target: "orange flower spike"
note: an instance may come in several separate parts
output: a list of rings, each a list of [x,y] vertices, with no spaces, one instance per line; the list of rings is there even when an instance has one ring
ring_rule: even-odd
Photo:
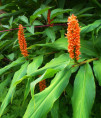
[[[18,40],[20,48],[21,54],[25,57],[27,57],[28,56],[27,45],[24,35],[24,30],[22,25],[20,23],[18,33]]]
[[[47,19],[49,25],[51,21],[50,20],[50,16],[51,12],[52,11],[48,10]]]
[[[76,16],[75,17],[73,13],[68,19],[68,27],[66,37],[67,35],[68,41],[68,51],[72,60],[73,58],[75,61],[79,60],[79,55],[81,54],[80,51],[80,28],[78,23],[78,19],[77,21]]]
[[[53,18],[52,21],[50,18],[51,11],[49,10],[48,9],[47,20],[49,25],[51,25],[50,27],[54,26],[52,25],[54,24],[50,24],[52,23],[50,22],[53,21]]]
[[[43,80],[39,82],[39,86],[40,92],[44,90],[46,87],[46,82],[47,81]]]

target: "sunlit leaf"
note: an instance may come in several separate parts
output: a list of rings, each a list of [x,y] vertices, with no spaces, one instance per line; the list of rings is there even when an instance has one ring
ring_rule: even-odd
[[[86,64],[81,67],[80,68],[80,69],[77,74],[74,82],[74,88],[72,100],[73,110],[73,118],[89,118],[91,111],[94,101],[95,95],[95,85],[94,78],[91,68],[89,64]]]

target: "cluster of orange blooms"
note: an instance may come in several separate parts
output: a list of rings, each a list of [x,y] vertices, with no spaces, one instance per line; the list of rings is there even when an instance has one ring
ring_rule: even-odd
[[[39,82],[39,86],[40,92],[44,90],[46,87],[46,82],[47,81],[43,80]]]
[[[73,13],[68,19],[68,24],[67,33],[66,35],[68,39],[68,51],[70,55],[71,58],[75,60],[78,60],[79,59],[80,51],[80,28],[78,23],[78,19],[77,21],[76,16],[75,17]],[[24,30],[22,25],[20,23],[18,33],[18,37],[20,48],[20,50],[23,56],[26,57],[28,56],[27,45],[24,35]],[[39,87],[40,91],[43,91],[46,87],[46,82],[45,80],[41,80],[43,81],[39,82]],[[51,24],[52,26],[51,21],[53,20],[50,20],[50,13],[51,13],[48,9],[48,17],[47,15],[48,24]]]
[[[52,19],[51,21],[50,16],[51,12],[49,9],[48,12],[47,17],[48,25],[51,25],[50,27],[54,26],[52,25],[54,24],[50,24],[52,23],[50,22],[54,20]]]
[[[70,57],[76,61],[79,60],[80,50],[80,28],[78,23],[78,19],[77,21],[76,16],[75,17],[73,13],[68,19],[68,24],[67,33],[66,35],[68,39],[68,51],[70,55]],[[24,31],[22,30],[24,30],[22,25],[20,24],[19,26],[18,37],[20,48],[20,50],[23,56],[26,57],[28,56],[27,45],[24,35]],[[47,21],[48,19],[48,24],[52,26],[54,24],[51,24],[52,19],[51,21],[50,18],[50,14],[51,14],[50,10],[48,10]]]
[[[77,21],[76,16],[75,17],[73,13],[68,19],[68,23],[67,34],[66,35],[68,39],[68,51],[70,55],[71,58],[77,61],[78,59],[79,61],[80,49],[80,28],[78,23],[78,19]]]
[[[20,23],[18,33],[18,39],[21,53],[24,57],[27,57],[28,56],[27,45],[24,35],[24,30],[22,25]]]

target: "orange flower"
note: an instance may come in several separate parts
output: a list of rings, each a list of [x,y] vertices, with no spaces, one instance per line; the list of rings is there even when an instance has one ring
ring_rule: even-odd
[[[80,28],[78,23],[78,19],[77,21],[76,16],[75,17],[73,13],[68,19],[68,27],[66,37],[67,35],[68,41],[68,51],[70,55],[70,57],[76,61],[79,60],[80,50]]]
[[[50,22],[53,21],[53,18],[52,21],[50,18],[51,11],[49,10],[48,9],[47,20],[49,25],[51,25],[50,27],[54,26],[52,25],[54,24],[50,24],[52,23]]]
[[[27,57],[28,56],[27,45],[24,35],[24,30],[22,25],[20,23],[18,33],[18,40],[20,48],[21,54],[25,57]]]
[[[46,82],[47,81],[43,80],[39,82],[39,86],[40,92],[44,90],[46,87]]]

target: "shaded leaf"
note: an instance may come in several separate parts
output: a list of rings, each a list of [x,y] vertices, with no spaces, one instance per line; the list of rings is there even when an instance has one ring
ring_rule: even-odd
[[[0,112],[0,117],[2,115],[6,107],[9,103],[11,100],[12,102],[12,100],[16,87],[14,83],[26,74],[26,73],[28,62],[26,62],[26,63],[22,65],[20,69],[16,72],[15,73],[13,79],[11,83],[11,85],[7,94],[1,105]]]
[[[95,76],[98,81],[100,86],[101,86],[101,58],[100,60],[94,61],[93,62],[93,68]]]
[[[101,24],[101,20],[96,20],[94,23],[90,24],[87,26],[82,27],[81,30],[81,35],[83,33],[87,33],[92,31],[96,28]]]
[[[16,66],[20,64],[24,63],[25,59],[26,58],[21,57],[23,58],[19,58],[11,63],[12,64],[9,64],[6,66],[0,69],[0,76],[2,74],[12,67]]]

